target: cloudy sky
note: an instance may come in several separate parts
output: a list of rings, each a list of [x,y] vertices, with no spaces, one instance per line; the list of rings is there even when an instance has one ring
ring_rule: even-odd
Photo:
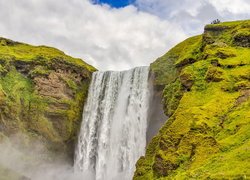
[[[148,65],[158,57],[165,53],[172,46],[190,36],[202,33],[204,25],[209,23],[213,20],[218,18],[222,21],[226,21],[242,19],[250,19],[250,0],[0,0],[0,36],[36,45],[45,45],[57,47],[72,56],[81,58],[101,70],[123,70],[137,66]]]

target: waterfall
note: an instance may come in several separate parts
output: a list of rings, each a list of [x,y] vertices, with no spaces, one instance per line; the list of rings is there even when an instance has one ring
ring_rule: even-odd
[[[145,152],[146,141],[147,121],[150,95],[148,79],[149,69],[148,67],[139,67],[131,70],[119,72],[112,71],[102,72],[97,72],[93,73],[92,81],[90,85],[88,97],[87,101],[84,107],[82,123],[78,139],[75,155],[75,161],[74,166],[77,171],[89,171],[93,173],[95,180],[128,180],[132,179],[135,168],[135,163]]]

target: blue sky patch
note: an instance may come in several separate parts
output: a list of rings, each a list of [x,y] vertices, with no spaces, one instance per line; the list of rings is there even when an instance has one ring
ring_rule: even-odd
[[[124,7],[129,5],[133,3],[135,0],[93,0],[91,1],[95,4],[107,4],[111,6],[111,7],[118,8]]]

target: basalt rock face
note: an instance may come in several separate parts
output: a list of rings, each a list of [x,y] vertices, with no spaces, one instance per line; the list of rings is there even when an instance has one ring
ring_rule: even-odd
[[[146,155],[137,161],[134,179],[200,179],[213,178],[237,179],[250,177],[250,154],[249,152],[250,142],[250,54],[249,43],[250,21],[243,21],[229,22],[212,25],[207,25],[203,34],[199,36],[192,37],[177,45],[166,54],[151,64],[151,73],[155,74],[154,85],[163,93],[162,98],[165,114],[170,117],[159,132],[152,140],[147,147]]]
[[[79,59],[73,58],[54,48],[42,46],[33,46],[17,42],[4,38],[0,38],[0,133],[1,139],[7,139],[16,134],[21,134],[27,137],[27,141],[22,144],[29,144],[33,140],[38,140],[46,146],[50,152],[58,154],[64,154],[73,160],[74,143],[80,126],[82,109],[86,97],[89,84],[91,79],[91,75],[96,69]]]

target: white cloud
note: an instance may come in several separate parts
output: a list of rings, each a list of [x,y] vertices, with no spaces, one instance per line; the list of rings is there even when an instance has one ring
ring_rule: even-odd
[[[43,44],[56,47],[75,57],[79,57],[101,70],[108,70],[106,69],[118,70],[127,69],[135,66],[148,65],[158,57],[165,53],[172,46],[182,40],[191,35],[202,33],[204,25],[217,18],[224,20],[242,19],[249,17],[250,8],[249,0],[198,0],[194,1],[190,0],[137,0],[135,4],[119,9],[113,9],[106,5],[93,5],[87,0],[0,0],[0,36],[38,45]]]
[[[208,0],[219,12],[223,14],[223,13],[228,12],[232,14],[241,15],[245,14],[246,16],[247,14],[249,19],[250,11],[250,1],[248,0],[236,0],[238,1],[232,0]]]
[[[118,70],[130,68],[136,66],[147,65],[159,56],[166,52],[166,50],[181,40],[183,40],[186,36],[178,26],[170,23],[148,13],[139,11],[134,6],[130,6],[120,9],[113,9],[107,6],[94,5],[86,0],[62,0],[58,1],[44,0],[0,0],[0,36],[4,36],[15,40],[22,41],[34,44],[44,44],[57,47],[63,50],[67,53],[74,56],[83,58],[89,63],[101,70],[108,70],[106,69]]]
[[[136,0],[136,4],[140,10],[154,14],[162,18],[171,22],[176,22],[179,26],[183,28],[186,33],[190,35],[200,33],[204,25],[209,23],[213,20],[218,18],[224,21],[229,21],[233,20],[246,19],[250,17],[250,1],[248,0],[187,0]]]

